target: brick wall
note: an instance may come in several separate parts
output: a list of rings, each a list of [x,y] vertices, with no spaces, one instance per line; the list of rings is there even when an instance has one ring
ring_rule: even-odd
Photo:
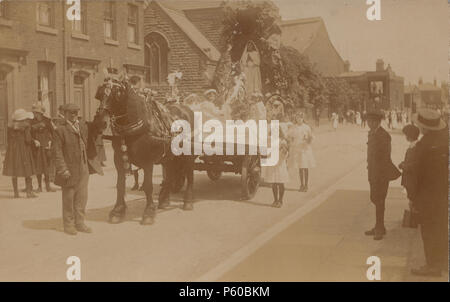
[[[206,67],[207,58],[201,51],[186,35],[165,13],[156,3],[152,2],[145,11],[144,22],[144,36],[152,32],[157,32],[165,37],[169,45],[168,62],[168,72],[180,71],[184,74],[179,88],[181,93],[189,94],[190,93],[202,93],[210,84],[204,74]],[[165,83],[154,87],[163,95],[169,91],[169,85]]]
[[[37,1],[8,1],[7,12],[7,18],[11,22],[10,26],[0,25],[0,48],[20,49],[28,52],[24,64],[13,64],[10,57],[0,56],[0,63],[14,66],[14,85],[13,92],[8,99],[8,110],[9,114],[20,107],[29,110],[38,97],[38,83],[37,78],[38,62],[48,62],[53,64],[56,84],[55,97],[56,102],[53,106],[53,112],[61,103],[74,101],[70,83],[73,79],[73,74],[80,70],[64,68],[64,55],[101,61],[94,70],[84,70],[89,73],[89,85],[87,89],[89,106],[87,117],[91,117],[98,104],[94,98],[96,87],[103,82],[103,68],[111,66],[122,69],[124,64],[144,65],[143,46],[143,10],[139,9],[139,17],[138,42],[140,49],[130,48],[127,42],[127,6],[129,2],[142,7],[142,2],[128,0],[126,1],[116,1],[117,45],[106,44],[104,39],[103,18],[103,1],[86,1],[87,13],[87,36],[82,39],[72,37],[71,22],[65,17],[67,7],[63,7],[65,2],[54,1],[54,32],[50,33],[37,30],[36,11]],[[64,54],[64,35],[66,42],[66,54]],[[64,33],[63,24],[66,29]]]

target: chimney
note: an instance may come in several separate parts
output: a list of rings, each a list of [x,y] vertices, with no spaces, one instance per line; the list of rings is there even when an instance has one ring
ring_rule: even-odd
[[[344,72],[349,72],[350,70],[350,64],[349,60],[346,60],[344,63]]]
[[[433,83],[436,88],[437,86],[437,81],[435,77]]]
[[[376,62],[376,69],[377,73],[378,71],[382,71],[386,70],[384,68],[384,63],[383,59],[378,59]]]
[[[420,85],[424,84],[423,83],[422,77],[420,77],[418,83]]]

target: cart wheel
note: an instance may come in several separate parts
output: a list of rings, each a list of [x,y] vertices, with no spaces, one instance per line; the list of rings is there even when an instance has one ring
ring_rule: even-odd
[[[242,162],[241,177],[241,184],[242,200],[248,200],[252,199],[255,195],[258,189],[261,176],[261,172],[260,157],[258,156],[245,156]]]
[[[185,175],[181,175],[181,176],[176,177],[175,181],[171,184],[171,191],[172,193],[176,193],[180,192],[183,187],[185,183],[186,179]]]
[[[219,180],[222,174],[222,172],[221,171],[213,170],[207,170],[207,174],[210,179],[210,180],[215,181]]]

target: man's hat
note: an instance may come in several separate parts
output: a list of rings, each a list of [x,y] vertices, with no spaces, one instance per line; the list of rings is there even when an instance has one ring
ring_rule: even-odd
[[[65,109],[66,104],[65,106],[65,104],[61,104],[60,106],[59,104],[58,110],[60,111],[64,111]]]
[[[420,108],[417,113],[413,115],[412,119],[414,123],[415,124],[420,127],[425,129],[432,130],[441,130],[445,128],[446,126],[445,122],[442,119],[440,114],[436,110],[425,108]]]
[[[37,102],[32,105],[32,111],[34,112],[38,112],[44,114],[45,112],[45,108],[42,104],[41,102]]]
[[[77,105],[73,103],[69,103],[69,104],[64,105],[63,109],[64,111],[68,111],[73,112],[81,110],[79,109],[81,108]]]
[[[369,110],[366,115],[368,120],[369,119],[382,120],[384,117],[384,112],[379,109],[371,109],[373,110]]]
[[[12,118],[14,122],[15,121],[22,121],[28,119],[33,119],[34,117],[33,113],[31,112],[27,112],[26,110],[22,109],[17,109],[13,114]]]

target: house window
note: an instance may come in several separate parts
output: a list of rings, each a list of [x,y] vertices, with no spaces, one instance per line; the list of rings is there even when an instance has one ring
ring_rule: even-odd
[[[46,62],[38,62],[38,75],[37,79],[38,91],[38,101],[42,102],[47,114],[51,115],[55,113],[54,111],[55,91],[55,73],[54,64]]]
[[[165,38],[161,35],[157,33],[151,33],[145,37],[145,64],[147,68],[146,77],[146,82],[152,84],[159,84],[165,82],[168,74],[168,50],[169,52],[168,44]]]
[[[137,6],[128,4],[128,42],[136,44],[138,44],[138,10]]]
[[[103,4],[105,5],[104,10],[104,34],[105,38],[106,38],[114,40],[116,39],[115,27],[115,14],[114,7],[115,3],[111,1],[107,1]]]
[[[38,2],[37,5],[37,21],[39,25],[43,26],[52,27],[54,26],[53,13],[53,3],[51,2]]]
[[[87,34],[87,11],[86,2],[84,1],[81,2],[80,16],[80,20],[73,20],[72,23],[72,32],[74,32],[82,34]]]

